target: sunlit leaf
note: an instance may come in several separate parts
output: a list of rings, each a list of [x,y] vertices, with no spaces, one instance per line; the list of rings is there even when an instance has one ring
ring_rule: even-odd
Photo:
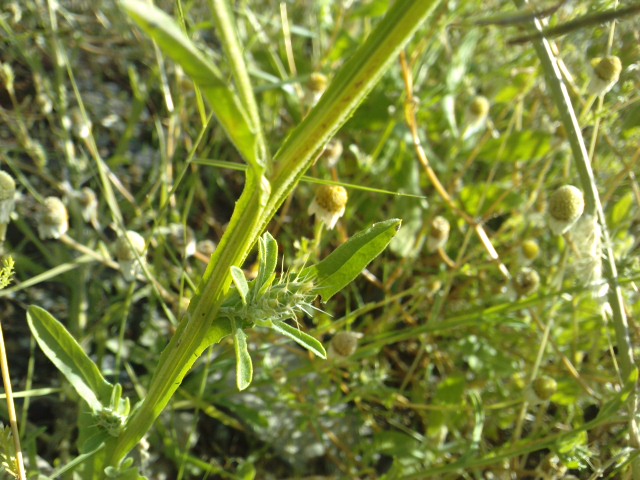
[[[358,276],[368,264],[385,249],[400,227],[401,221],[397,219],[392,219],[375,224],[368,229],[357,233],[318,264],[308,267],[301,272],[300,277],[315,281],[319,295],[326,301],[341,290]]]
[[[30,306],[27,311],[27,320],[32,333],[41,349],[67,379],[78,393],[87,403],[92,410],[98,411],[109,406],[113,387],[110,383],[105,380],[97,366],[88,356],[73,337],[60,322],[45,310],[37,306]]]

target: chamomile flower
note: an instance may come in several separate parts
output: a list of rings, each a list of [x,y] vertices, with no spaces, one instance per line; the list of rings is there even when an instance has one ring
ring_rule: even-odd
[[[116,258],[121,268],[121,270],[126,281],[133,281],[142,269],[138,258],[144,262],[145,242],[143,237],[135,231],[128,230],[118,238],[115,245],[115,252]]]
[[[44,201],[38,224],[38,232],[41,239],[58,239],[67,232],[69,227],[68,222],[68,213],[66,207],[60,198],[51,196],[46,198]]]
[[[309,215],[314,215],[327,226],[328,229],[333,229],[338,221],[344,214],[348,197],[346,189],[341,186],[335,186],[323,185],[318,188],[314,199],[310,205],[308,211]]]
[[[549,212],[549,226],[552,232],[556,235],[560,235],[568,232],[582,214],[585,206],[584,197],[582,191],[576,187],[571,185],[564,185],[556,190],[549,199],[548,214]]]
[[[591,94],[599,96],[608,93],[618,81],[622,70],[622,65],[618,56],[608,56],[606,57],[592,59],[591,64],[589,90]]]
[[[324,74],[317,72],[313,72],[310,76],[307,86],[308,90],[305,96],[305,101],[308,105],[313,106],[318,102],[325,90],[328,82],[327,78]]]
[[[490,107],[489,100],[483,96],[475,96],[469,104],[466,113],[465,120],[466,126],[463,134],[463,138],[466,139],[478,131],[486,122]]]

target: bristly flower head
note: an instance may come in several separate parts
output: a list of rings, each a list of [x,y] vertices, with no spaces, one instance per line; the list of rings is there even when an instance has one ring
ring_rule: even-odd
[[[590,93],[596,95],[603,95],[610,91],[614,85],[618,82],[622,69],[622,65],[618,56],[608,56],[601,58],[596,58],[592,59],[591,64],[592,69],[590,73],[591,80],[589,86]]]
[[[68,215],[66,207],[60,198],[51,196],[44,200],[43,208],[38,225],[38,232],[41,239],[49,239],[47,238],[58,239],[68,231]]]
[[[144,261],[145,241],[141,235],[134,231],[128,230],[117,239],[115,247],[115,254],[124,277],[128,281],[133,281],[137,275],[141,272],[141,266],[138,261],[138,257]]]
[[[554,234],[559,235],[566,233],[572,227],[582,214],[585,206],[583,192],[576,187],[571,185],[564,185],[554,192],[549,200],[549,224],[550,228]]]
[[[314,199],[310,205],[308,211],[309,215],[314,215],[327,226],[328,229],[333,229],[338,221],[344,214],[348,197],[346,189],[341,186],[335,186],[323,185],[318,188]]]

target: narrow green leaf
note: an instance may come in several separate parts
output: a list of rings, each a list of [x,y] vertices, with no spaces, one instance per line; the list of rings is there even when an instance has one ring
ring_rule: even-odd
[[[247,304],[246,298],[249,292],[249,286],[243,271],[239,268],[235,266],[230,267],[232,279],[240,296],[242,300],[243,305]]]
[[[275,270],[277,265],[278,251],[278,246],[276,241],[269,232],[265,232],[259,240],[259,269],[254,289],[254,298],[262,294],[270,287],[272,282],[275,277]]]
[[[27,318],[29,326],[41,349],[73,386],[76,391],[87,403],[91,409],[97,411],[109,407],[113,386],[105,380],[95,363],[91,360],[64,326],[45,310],[36,306],[30,306],[27,311]]]
[[[241,328],[236,328],[234,336],[234,343],[236,358],[236,375],[237,387],[239,391],[245,390],[251,384],[253,372],[252,360],[248,351],[248,347],[246,339],[246,335]]]
[[[297,328],[293,327],[282,321],[276,320],[272,322],[271,328],[281,334],[293,340],[297,343],[321,358],[326,359],[326,351],[321,343],[313,337],[303,332]]]
[[[383,251],[400,228],[401,220],[397,219],[392,219],[375,224],[368,229],[357,233],[318,264],[308,267],[300,273],[301,278],[307,278],[315,281],[319,293],[325,302],[356,278],[370,262],[374,259]]]
[[[192,42],[169,15],[153,5],[141,0],[120,0],[120,4],[127,14],[135,21],[138,26],[158,44],[162,51],[178,63],[198,86],[208,101],[211,108],[230,139],[247,162],[256,168],[262,168],[258,155],[257,137],[250,126],[248,117],[237,96],[230,88],[229,84],[217,68]]]

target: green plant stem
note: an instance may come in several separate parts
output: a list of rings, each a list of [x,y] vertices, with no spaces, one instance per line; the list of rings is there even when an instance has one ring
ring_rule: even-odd
[[[276,169],[269,183],[259,168],[248,169],[244,191],[237,204],[228,227],[204,274],[201,284],[175,334],[161,356],[147,395],[132,413],[121,435],[107,445],[107,457],[105,465],[117,466],[146,433],[165,407],[196,360],[205,349],[231,333],[229,322],[216,317],[224,295],[231,284],[230,266],[242,264],[258,237],[324,145],[346,121],[366,95],[370,91],[401,49],[440,0],[397,0],[390,9],[385,18],[338,74],[318,104],[288,138],[274,158]]]
[[[582,136],[578,120],[575,114],[568,91],[564,83],[549,41],[543,37],[532,42],[546,75],[546,80],[558,110],[570,144],[581,185],[585,194],[585,214],[596,216],[602,228],[602,239],[604,258],[603,263],[605,276],[609,287],[608,300],[612,310],[612,319],[618,350],[618,358],[623,381],[625,381],[636,367],[633,352],[621,289],[618,283],[618,276],[611,241],[606,224],[606,218],[600,201],[596,183],[589,156]],[[640,447],[640,439],[635,418],[638,400],[637,393],[629,396],[631,423],[630,427],[632,443],[636,448]],[[543,30],[542,23],[536,18],[533,27],[542,34]],[[640,474],[640,462],[634,459],[634,473]],[[513,0],[520,9],[526,4],[523,0]]]
[[[244,59],[243,52],[237,37],[235,29],[235,23],[231,14],[227,0],[210,0],[210,5],[216,30],[219,36],[234,78],[240,101],[249,117],[249,124],[257,139],[256,146],[257,150],[256,157],[263,166],[268,158],[268,150],[265,141],[257,104],[248,72]]]

